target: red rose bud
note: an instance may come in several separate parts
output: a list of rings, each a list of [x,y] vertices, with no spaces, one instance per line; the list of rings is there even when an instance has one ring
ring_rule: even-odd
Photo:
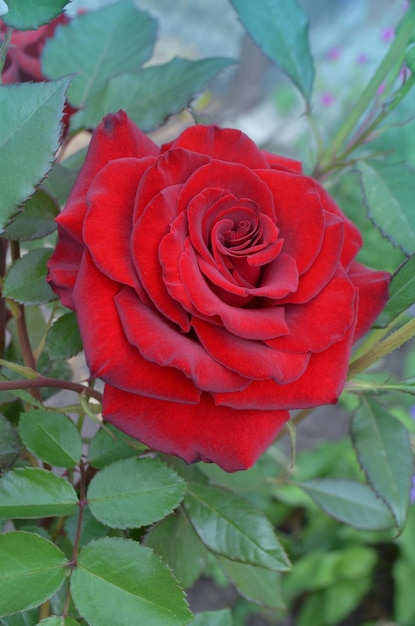
[[[352,345],[369,328],[387,301],[389,274],[369,269],[354,261],[362,242],[360,234],[317,181],[302,174],[300,163],[261,151],[243,132],[209,126],[194,126],[160,149],[121,112],[107,116],[94,133],[86,160],[63,211],[58,218],[59,242],[49,264],[49,282],[64,304],[76,311],[91,375],[105,380],[103,418],[156,450],[181,457],[186,461],[215,462],[228,472],[248,468],[254,464],[289,418],[288,410],[307,408],[337,401],[345,382]]]

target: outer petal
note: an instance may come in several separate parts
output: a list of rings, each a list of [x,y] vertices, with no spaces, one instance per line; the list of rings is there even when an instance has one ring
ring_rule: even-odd
[[[235,163],[239,163],[244,165],[251,169],[268,167],[268,161],[263,153],[249,137],[240,131],[235,129],[224,129],[210,125],[196,125],[187,129],[173,142],[162,147],[162,152],[172,148],[182,147],[195,153],[202,153],[208,155],[213,159]]]
[[[391,277],[389,273],[381,271],[374,271],[356,262],[353,262],[348,273],[350,279],[359,291],[359,304],[357,318],[357,323],[355,331],[354,341],[356,341],[367,332],[385,306],[389,296],[389,283]]]
[[[192,324],[204,349],[218,361],[234,371],[252,380],[263,380],[272,379],[279,384],[286,384],[299,378],[305,371],[310,358],[310,354],[294,354],[280,351],[270,348],[262,342],[243,339],[235,336],[223,328],[217,327],[197,318],[193,318]]]
[[[74,291],[74,299],[77,304],[77,315],[87,362],[92,375],[122,389],[146,394],[150,396],[184,402],[199,402],[200,391],[182,373],[171,367],[162,367],[144,359],[136,348],[129,343],[122,326],[114,300],[120,289],[120,285],[110,280],[97,270],[88,252],[86,250]]]
[[[242,408],[255,408],[259,410],[286,409],[296,409],[309,408],[326,404],[336,403],[345,383],[353,338],[353,329],[351,329],[343,340],[334,344],[324,352],[312,354],[307,368],[304,374],[294,382],[283,385],[279,385],[272,381],[254,381],[241,393],[214,394],[216,403],[237,409]]]
[[[151,399],[120,391],[107,385],[104,392],[103,415],[105,419],[124,432],[138,439],[150,447],[162,452],[178,456],[188,463],[199,461],[216,463],[226,471],[231,472],[250,468],[272,442],[284,424],[290,418],[287,411],[234,410],[224,407],[215,406],[209,394],[202,394],[200,403],[196,405],[187,405]]]
[[[84,246],[69,235],[58,226],[59,241],[47,265],[48,269],[48,274],[47,279],[60,299],[63,305],[74,310],[75,306],[72,296],[73,289],[76,281],[84,250]]]
[[[226,368],[208,354],[198,342],[181,333],[154,310],[141,303],[131,289],[125,286],[115,297],[117,307],[124,331],[130,343],[138,348],[142,356],[148,361],[164,366],[172,366],[182,371],[187,377],[191,379],[197,388],[206,391],[239,391],[243,389],[249,384],[248,380]]]

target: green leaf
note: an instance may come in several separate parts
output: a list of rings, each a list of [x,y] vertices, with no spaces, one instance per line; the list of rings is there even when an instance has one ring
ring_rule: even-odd
[[[308,39],[308,19],[302,8],[298,5],[296,0],[247,0],[231,0],[231,3],[236,11],[243,26],[263,52],[269,58],[288,75],[304,96],[306,100],[310,100],[314,77],[314,67]]]
[[[82,351],[82,342],[77,321],[76,314],[70,311],[58,318],[48,332],[46,340],[46,344],[49,354],[52,359],[60,358],[67,359]]]
[[[27,241],[42,238],[52,232],[56,229],[55,218],[58,214],[59,210],[58,206],[51,196],[41,189],[38,189],[33,196],[24,203],[21,211],[6,228],[2,236],[6,239],[13,240]]]
[[[59,143],[61,131],[61,120],[66,91],[70,81],[69,77],[51,82],[13,84],[4,86],[0,85],[0,106],[2,121],[0,128],[0,170],[2,174],[2,200],[0,208],[0,234],[21,203],[32,195],[36,187],[51,168]]]
[[[46,280],[47,268],[47,263],[53,251],[51,248],[38,248],[29,252],[19,259],[9,268],[4,281],[4,285],[3,294],[6,298],[10,298],[19,303],[27,305],[36,305],[48,302],[57,298]]]
[[[4,416],[0,414],[0,472],[5,469],[13,465],[20,452],[20,448],[16,432],[10,423]]]
[[[369,217],[380,231],[384,237],[403,250],[406,254],[411,255],[415,253],[415,212],[413,208],[413,199],[415,195],[415,179],[414,174],[405,164],[399,163],[390,164],[386,163],[378,164],[360,161],[354,166],[360,178],[361,187]]]
[[[78,499],[73,486],[63,478],[43,469],[35,468],[20,468],[5,473],[0,479],[0,518],[10,519],[17,518],[31,518],[72,515],[77,511]]]
[[[281,582],[279,572],[272,571],[250,565],[229,560],[222,557],[217,557],[219,564],[229,579],[237,588],[240,594],[250,601],[275,609],[284,610],[285,606],[281,593]]]
[[[415,303],[415,255],[412,255],[401,265],[393,276],[390,285],[390,297],[383,311],[376,322],[376,327],[385,327],[393,321],[399,315]]]
[[[223,489],[203,485],[193,484],[188,487],[184,502],[185,509],[196,532],[204,544],[217,555],[223,556],[228,559],[276,571],[286,571],[289,567],[289,561],[274,532],[271,524],[268,519],[255,509],[251,503]]]
[[[68,416],[61,413],[42,410],[32,410],[21,414],[19,425],[19,433],[22,440],[27,449],[42,460],[54,466],[72,468],[79,462],[82,452],[82,442],[81,437],[74,423]]]
[[[230,609],[221,609],[223,610],[212,611],[208,611],[195,614],[195,619],[191,622],[191,626],[232,626],[232,615]]]
[[[170,571],[149,548],[144,547],[136,542],[119,538],[103,538],[90,543],[79,551],[77,566],[73,572],[71,580],[71,589],[73,600],[79,612],[87,621],[95,626],[124,626],[137,623],[137,615],[141,624],[148,624],[152,626],[183,626],[191,621],[192,615],[189,610],[182,591]]]
[[[325,478],[327,479],[315,479],[300,483],[299,486],[330,516],[353,527],[363,530],[386,530],[394,527],[394,520],[388,508],[375,494],[370,487],[362,483],[350,480]]]
[[[0,615],[7,615],[38,606],[52,595],[60,588],[64,581],[67,569],[67,560],[62,551],[51,542],[38,535],[24,532],[10,532],[0,536],[0,586],[1,590],[0,599]]]
[[[38,626],[79,626],[79,622],[75,621],[73,618],[69,617],[51,616],[40,621]]]
[[[141,459],[132,458],[121,460],[104,468],[94,476],[90,483],[87,494],[88,503],[92,514],[101,522],[113,528],[133,528],[148,525],[164,517],[174,509],[181,501],[185,488],[185,484],[182,478],[174,471],[159,460]]]
[[[155,550],[161,557],[166,564],[170,566],[183,588],[188,588],[198,579],[202,572],[208,556],[208,552],[197,536],[186,515],[180,510],[161,521],[151,528],[145,539],[145,544]]]
[[[85,506],[83,512],[81,533],[78,544],[83,545],[88,543],[94,539],[97,539],[108,535],[108,527],[103,525],[94,518],[90,512],[88,506]],[[78,530],[78,523],[79,515],[74,515],[66,518],[64,525],[65,532],[69,540],[74,544],[76,539],[76,535]]]
[[[125,72],[132,72],[140,68],[151,56],[156,37],[156,21],[146,13],[137,10],[129,0],[123,0],[97,10],[80,15],[73,19],[67,27],[57,29],[54,37],[46,42],[42,57],[42,66],[44,74],[52,79],[69,74],[75,75],[68,93],[68,99],[74,107],[84,107],[91,97],[99,91],[110,77]]]
[[[408,510],[410,489],[413,470],[413,458],[407,430],[404,426],[371,397],[364,396],[353,418],[351,428],[351,434],[361,467],[365,473],[368,481],[378,495],[390,509],[400,530],[404,527]]]
[[[45,1],[33,0],[24,0],[24,3],[19,0],[5,0],[9,9],[7,13],[2,16],[3,21],[14,28],[21,30],[34,30],[51,21],[61,13],[66,5],[69,4],[70,0],[49,0]]]
[[[93,467],[99,469],[124,458],[129,458],[148,449],[136,440],[126,435],[110,424],[107,424],[97,432],[91,440],[88,453],[88,463]]]
[[[151,66],[137,73],[123,73],[110,79],[104,87],[89,101],[84,109],[76,113],[71,119],[71,129],[90,128],[95,127],[108,112],[123,109],[140,128],[145,132],[152,130],[160,125],[171,115],[182,111],[191,101],[196,93],[200,92],[218,73],[233,63],[233,59],[221,58],[209,58],[195,61],[179,58],[175,58],[163,65]]]
[[[3,626],[37,626],[38,622],[38,615],[39,611],[35,608],[6,617],[0,618],[0,624]]]

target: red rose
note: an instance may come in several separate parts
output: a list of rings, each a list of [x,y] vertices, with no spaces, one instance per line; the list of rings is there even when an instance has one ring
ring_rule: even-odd
[[[66,206],[58,218],[59,242],[49,265],[49,280],[64,304],[76,311],[91,375],[105,380],[103,418],[151,447],[189,461],[213,461],[228,471],[249,468],[259,457],[289,418],[288,410],[336,402],[345,382],[352,344],[368,329],[387,301],[389,275],[366,268],[354,260],[361,245],[361,235],[317,182],[301,173],[300,163],[261,151],[240,131],[200,125],[187,129],[173,142],[159,149],[121,112],[107,116],[94,133],[86,160]]]

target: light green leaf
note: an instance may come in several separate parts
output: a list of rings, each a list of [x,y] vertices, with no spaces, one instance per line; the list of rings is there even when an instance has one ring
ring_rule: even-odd
[[[79,622],[76,621],[70,617],[51,616],[51,617],[46,618],[41,621],[38,626],[79,626]]]
[[[136,440],[126,435],[113,426],[109,424],[97,431],[97,432],[91,440],[88,453],[88,462],[93,468],[101,469],[107,465],[124,458],[130,458],[147,449],[146,447]]]
[[[283,610],[285,607],[281,592],[281,581],[280,574],[281,573],[229,560],[222,557],[217,557],[220,566],[229,579],[237,588],[240,594],[250,601],[275,609]]]
[[[21,414],[19,424],[19,433],[22,440],[27,449],[42,460],[54,466],[72,468],[79,462],[82,452],[82,442],[81,437],[74,423],[68,416],[61,413],[42,410],[32,410]]]
[[[77,321],[76,313],[70,312],[63,315],[54,322],[47,335],[46,344],[49,354],[52,359],[60,358],[67,359],[82,351],[82,342]]]
[[[289,561],[274,532],[269,520],[260,512],[256,510],[251,503],[231,493],[219,488],[196,484],[191,484],[188,488],[184,501],[185,509],[196,532],[204,544],[217,555],[223,556],[231,560],[256,566],[275,571],[284,571],[289,569]]]
[[[232,626],[232,615],[230,609],[221,609],[223,610],[211,611],[207,611],[195,614],[195,619],[191,622],[191,626]]]
[[[48,23],[61,14],[65,6],[69,4],[70,0],[24,0],[24,3],[19,0],[5,0],[9,9],[6,14],[2,16],[3,21],[14,28],[21,30],[36,30],[41,26]]]
[[[378,327],[385,327],[403,312],[415,303],[415,253],[405,261],[398,269],[392,278],[390,285],[390,297],[383,311],[377,320],[375,325]]]
[[[230,0],[235,9],[242,24],[246,30],[263,52],[269,58],[288,75],[307,100],[310,100],[314,77],[314,67],[308,39],[308,18],[296,0],[247,0]]]
[[[67,560],[62,551],[51,542],[38,535],[24,532],[10,532],[0,536],[0,586],[1,590],[0,599],[0,615],[4,616],[28,609],[39,605],[51,596],[60,588],[64,581],[67,569]]]
[[[413,458],[408,433],[405,427],[379,404],[374,398],[364,396],[353,418],[351,428],[351,434],[360,464],[371,486],[390,509],[400,530],[404,527],[409,505],[409,497],[413,467]]]
[[[183,588],[189,588],[200,576],[207,560],[208,552],[196,534],[187,517],[182,511],[178,511],[164,519],[151,528],[145,539],[145,544],[155,550],[161,557],[166,564],[170,566]]]
[[[0,234],[11,217],[24,200],[33,194],[35,188],[49,171],[60,143],[61,121],[66,91],[70,81],[69,77],[55,81],[47,82],[0,85],[0,106],[2,122],[0,126],[0,170],[2,174],[2,200],[0,208]]]
[[[110,77],[122,73],[136,71],[150,58],[156,38],[156,21],[146,13],[139,11],[129,0],[121,0],[97,11],[89,12],[75,17],[66,28],[58,28],[53,39],[48,40],[43,51],[42,66],[44,74],[52,79],[63,75],[74,74],[74,78],[68,93],[68,99],[74,107],[84,107],[91,97],[99,91]]]
[[[413,199],[415,195],[415,180],[414,173],[404,163],[393,163],[371,164],[361,161],[354,166],[360,178],[362,191],[369,216],[376,227],[380,230],[384,237],[403,250],[407,255],[415,254],[415,213],[413,203]]]
[[[59,210],[58,206],[51,196],[41,189],[38,189],[33,196],[24,203],[21,211],[6,228],[2,236],[7,239],[12,240],[28,241],[42,238],[52,232],[56,229],[55,218],[58,214]]]
[[[182,591],[170,571],[149,548],[144,547],[136,542],[119,538],[103,538],[90,543],[81,549],[71,579],[71,589],[73,600],[79,612],[87,621],[95,626],[124,626],[136,623],[138,615],[141,623],[153,626],[183,626],[191,621],[192,615],[189,610]]]
[[[113,528],[133,528],[148,525],[164,517],[174,509],[181,501],[185,488],[185,484],[182,478],[174,471],[159,460],[141,459],[131,458],[122,460],[104,468],[94,476],[88,488],[87,497],[91,513],[101,522]]]
[[[72,515],[77,511],[78,499],[75,491],[72,485],[62,477],[56,475],[51,472],[37,468],[20,468],[8,472],[0,477],[0,518],[10,519],[17,518],[21,519],[43,517]]]
[[[9,268],[4,281],[4,285],[3,294],[6,298],[10,298],[19,303],[27,305],[36,305],[52,301],[56,296],[46,281],[47,267],[47,263],[53,251],[51,248],[38,248],[29,252],[19,259]]]
[[[20,447],[16,433],[10,422],[0,413],[0,472],[5,469],[13,465],[14,462],[17,458],[20,452]]]
[[[315,479],[300,483],[299,486],[330,516],[353,527],[364,530],[386,530],[394,527],[394,520],[388,508],[375,494],[370,487],[357,481],[338,479],[325,478],[323,479]]]
[[[123,73],[110,79],[100,92],[90,99],[85,109],[76,113],[71,119],[71,129],[90,128],[95,127],[108,112],[117,111],[122,108],[145,133],[161,125],[170,115],[181,112],[191,101],[196,93],[200,92],[218,73],[233,63],[233,59],[221,58],[209,58],[195,61],[179,58],[175,58],[163,65],[151,66],[135,74]]]

